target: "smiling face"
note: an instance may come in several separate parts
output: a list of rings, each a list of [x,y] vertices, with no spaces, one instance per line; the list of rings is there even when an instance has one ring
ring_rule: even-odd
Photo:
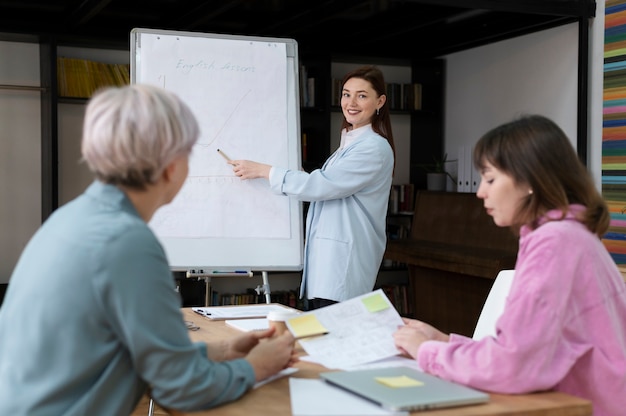
[[[476,194],[478,198],[482,199],[487,213],[493,218],[495,225],[503,227],[512,225],[521,203],[529,194],[529,187],[521,185],[516,183],[511,176],[498,169],[488,162],[485,162],[484,168],[481,172],[481,181]]]
[[[350,78],[343,86],[341,101],[342,112],[347,122],[351,124],[353,129],[361,127],[371,123],[371,120],[376,110],[383,106],[386,99],[385,95],[378,96],[369,81],[359,78]]]

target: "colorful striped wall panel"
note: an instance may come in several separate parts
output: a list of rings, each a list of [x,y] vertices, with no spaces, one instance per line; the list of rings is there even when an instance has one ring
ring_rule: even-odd
[[[611,212],[611,222],[610,229],[603,238],[603,242],[617,264],[626,264],[626,0],[607,0],[605,6],[604,72],[603,99],[602,160],[602,192]]]

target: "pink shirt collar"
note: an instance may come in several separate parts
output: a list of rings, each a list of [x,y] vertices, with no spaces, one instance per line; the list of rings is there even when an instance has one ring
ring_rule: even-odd
[[[554,209],[549,211],[539,219],[538,224],[540,226],[550,221],[561,220],[574,220],[578,221],[579,215],[586,210],[586,207],[580,204],[571,204],[564,217],[561,209]],[[520,230],[520,236],[524,236],[533,231],[529,225],[523,225]]]

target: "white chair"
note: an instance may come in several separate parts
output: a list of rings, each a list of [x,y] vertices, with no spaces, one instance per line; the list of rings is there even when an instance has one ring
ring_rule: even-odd
[[[501,315],[504,309],[506,300],[512,284],[515,270],[501,270],[497,276],[485,302],[480,315],[472,339],[479,340],[486,336],[496,336],[496,322]]]

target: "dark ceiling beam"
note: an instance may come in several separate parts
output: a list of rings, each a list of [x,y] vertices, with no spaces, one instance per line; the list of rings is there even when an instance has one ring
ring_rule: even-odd
[[[204,1],[198,6],[190,10],[179,18],[172,20],[171,26],[189,30],[193,30],[218,18],[224,13],[241,5],[242,0],[229,0],[225,2],[222,0],[213,1]]]
[[[383,19],[377,17],[374,19],[380,23],[372,22],[379,25],[377,30],[380,34],[376,37],[376,41],[384,41],[396,39],[400,36],[413,32],[420,31],[426,31],[430,28],[444,25],[449,22],[450,11],[445,10],[434,9],[428,13],[428,18],[424,19],[410,15],[398,15],[392,16],[391,13],[386,14],[390,21],[386,24],[379,22]],[[351,34],[356,37],[361,36],[365,38],[371,30],[369,27],[365,27]]]
[[[327,0],[325,1],[319,1],[311,4],[294,13],[291,13],[283,18],[278,20],[272,24],[268,24],[264,22],[258,22],[263,28],[261,33],[283,32],[293,36],[299,33],[305,32],[317,26],[324,22],[345,14],[361,6],[362,3],[370,3],[370,0],[358,2],[347,0]]]
[[[422,4],[429,4],[442,6],[465,7],[468,9],[484,9],[493,11],[512,12],[530,14],[536,14],[553,15],[577,17],[595,17],[596,2],[592,0],[507,0],[465,0],[461,6],[459,0],[401,0]]]
[[[484,33],[477,33],[479,30],[474,30],[475,35],[468,38],[459,37],[449,38],[442,44],[435,47],[433,51],[435,56],[442,56],[504,40],[544,30],[563,25],[576,22],[577,19],[570,17],[556,17],[548,20],[542,19],[532,23],[528,23],[521,26],[505,25],[492,28]],[[471,22],[474,28],[479,27],[487,27],[494,25],[488,21],[485,22],[476,24]],[[462,33],[471,31],[472,27],[466,28],[458,28],[450,30],[456,30]]]
[[[77,26],[84,25],[106,7],[112,0],[82,0],[79,5],[67,11],[66,17],[64,20],[64,24],[72,26]]]

